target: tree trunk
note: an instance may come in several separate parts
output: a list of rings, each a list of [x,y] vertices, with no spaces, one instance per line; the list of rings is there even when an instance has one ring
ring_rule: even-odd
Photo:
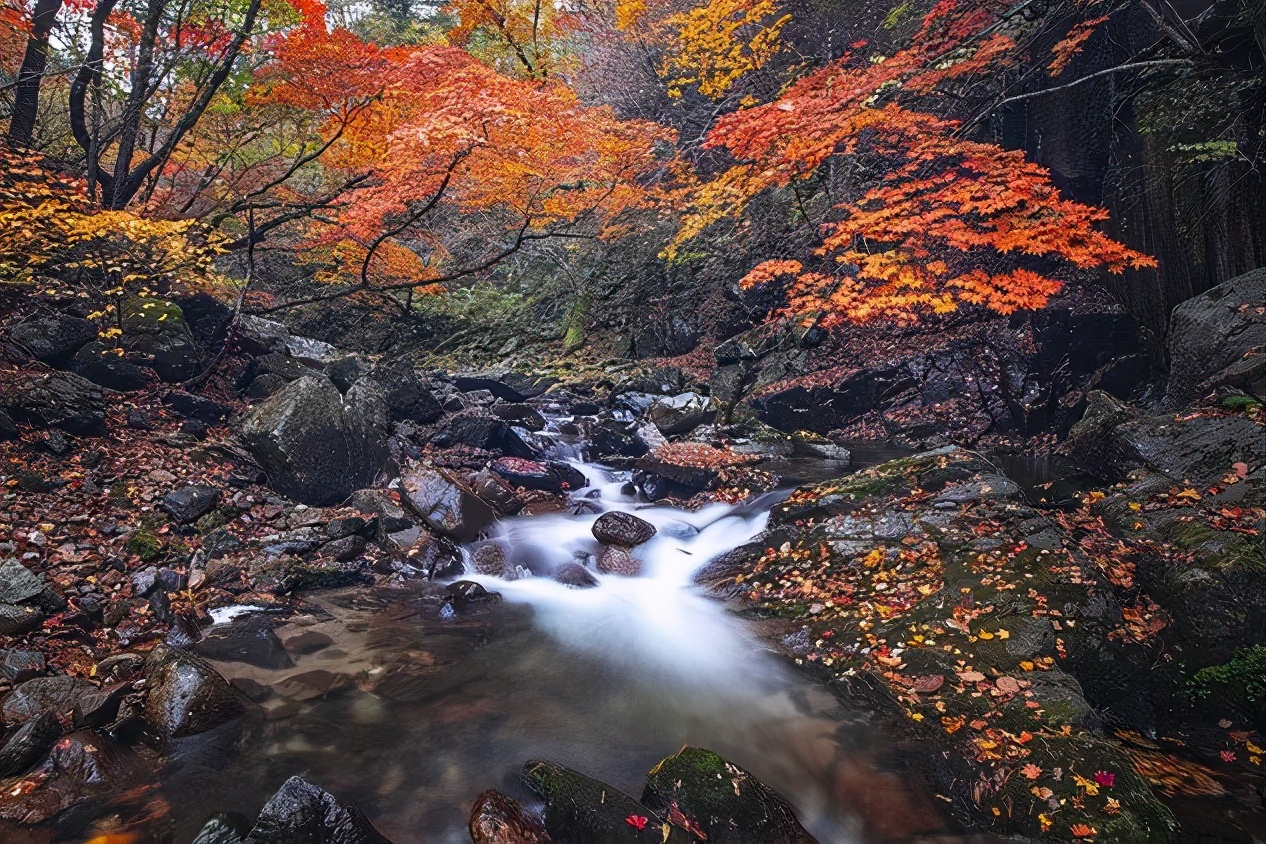
[[[13,109],[7,137],[9,144],[15,147],[27,147],[31,145],[38,108],[39,90],[46,67],[50,33],[62,5],[62,0],[37,0],[33,15],[32,26],[22,64],[16,80]]]

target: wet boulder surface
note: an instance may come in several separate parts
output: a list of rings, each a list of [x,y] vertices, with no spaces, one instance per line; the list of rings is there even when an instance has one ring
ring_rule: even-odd
[[[157,734],[167,740],[177,739],[205,732],[244,715],[249,705],[245,698],[206,661],[190,653],[160,646],[153,651],[147,661],[148,673],[144,712],[145,719]]]
[[[469,825],[469,830],[474,844],[548,844],[551,840],[548,833],[540,822],[526,814],[519,802],[499,791],[488,791],[479,795],[472,808]]]
[[[690,844],[696,839],[682,828],[670,826],[666,819],[623,792],[562,765],[545,761],[530,761],[524,767],[522,776],[526,785],[544,801],[544,826],[554,840],[564,842],[574,841],[589,844],[651,844]]]

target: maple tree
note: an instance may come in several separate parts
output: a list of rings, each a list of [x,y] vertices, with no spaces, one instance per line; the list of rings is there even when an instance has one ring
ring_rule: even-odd
[[[1153,260],[1114,241],[1094,228],[1107,213],[1062,197],[1043,168],[1026,161],[1021,153],[959,137],[960,123],[917,108],[917,102],[945,84],[991,68],[1010,57],[1016,42],[998,27],[999,16],[989,5],[942,0],[925,18],[910,46],[888,57],[866,56],[862,42],[850,53],[801,79],[774,101],[721,116],[707,136],[704,147],[725,150],[736,162],[715,178],[691,189],[693,207],[667,254],[675,257],[678,247],[721,219],[738,217],[757,194],[811,178],[829,160],[846,155],[876,175],[853,200],[836,203],[813,255],[800,259],[782,258],[760,263],[742,280],[746,287],[788,278],[784,316],[808,319],[827,327],[848,320],[861,322],[878,318],[913,321],[926,313],[947,313],[966,303],[1005,313],[1042,306],[1061,288],[1060,267],[1105,268],[1112,272],[1154,265]]]

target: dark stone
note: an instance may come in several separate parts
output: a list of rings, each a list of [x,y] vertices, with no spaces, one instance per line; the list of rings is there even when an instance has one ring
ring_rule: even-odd
[[[1215,483],[1238,461],[1253,467],[1266,463],[1266,439],[1262,435],[1260,426],[1244,416],[1203,416],[1176,418],[1171,414],[1152,416],[1143,415],[1104,393],[1094,392],[1089,397],[1086,415],[1072,430],[1064,447],[1083,471],[1111,482],[1117,482],[1136,469],[1147,468],[1160,473],[1176,482],[1185,481],[1199,485]]]
[[[346,356],[330,362],[325,366],[325,374],[341,392],[346,393],[357,380],[364,374],[365,368],[358,359],[352,356]]]
[[[0,603],[18,604],[30,601],[42,595],[45,589],[45,584],[42,577],[32,572],[15,559],[9,559],[0,564]]]
[[[0,409],[0,441],[6,441],[15,440],[20,437],[20,431],[8,413]]]
[[[175,298],[172,302],[180,308],[189,330],[195,341],[201,348],[210,349],[225,341],[234,310],[209,294],[200,292],[189,296]]]
[[[351,517],[338,518],[326,523],[324,530],[326,536],[332,540],[342,539],[353,535],[364,534],[370,525],[365,519],[358,516]]]
[[[158,506],[177,522],[184,524],[195,522],[201,517],[215,508],[221,497],[220,490],[210,486],[189,485],[172,491],[165,495]]]
[[[164,301],[151,311],[145,311],[145,306],[158,300],[149,300],[124,311],[124,346],[135,359],[143,360],[164,382],[177,383],[189,380],[201,372],[201,352],[177,306]],[[169,316],[167,320],[157,321],[163,315]]]
[[[246,844],[390,844],[357,809],[339,803],[333,796],[316,786],[298,777],[290,777],[266,803],[246,840]]]
[[[533,406],[523,403],[496,403],[489,408],[492,414],[503,421],[510,422],[532,431],[541,431],[547,426],[544,418]]]
[[[46,667],[45,656],[40,651],[15,649],[3,651],[3,657],[0,661],[0,675],[14,684],[22,683],[43,673]]]
[[[524,501],[518,497],[513,488],[508,485],[505,480],[484,468],[472,478],[472,489],[480,498],[489,503],[499,515],[510,516],[519,513],[525,505]]]
[[[96,339],[98,335],[97,329],[89,320],[70,315],[57,313],[35,317],[17,324],[10,330],[10,339],[37,359],[52,366],[60,367],[68,363],[80,348]]]
[[[251,569],[251,574],[256,583],[256,587],[280,595],[302,590],[315,590],[339,588],[362,582],[368,578],[366,560],[358,558],[345,561],[319,557],[307,560],[287,555],[282,555],[257,562]]]
[[[138,390],[148,386],[153,380],[153,373],[131,363],[101,342],[90,342],[78,350],[72,361],[74,371],[88,380],[105,388],[122,392]]]
[[[289,637],[283,641],[283,645],[288,653],[299,655],[305,655],[317,652],[335,644],[334,639],[327,635],[318,631],[309,630]]]
[[[506,424],[488,412],[482,409],[468,409],[454,414],[442,422],[431,441],[434,445],[444,448],[460,445],[483,450],[500,450],[507,431]]]
[[[815,839],[801,826],[789,804],[779,795],[747,772],[712,752],[699,748],[686,747],[659,763],[652,769],[642,796],[642,803],[649,808],[666,814],[675,809],[686,821],[682,823],[711,844],[749,844],[754,841],[784,844],[816,844]]]
[[[81,730],[57,740],[43,762],[29,775],[34,787],[15,795],[7,794],[0,798],[0,820],[19,821],[24,824],[40,824],[68,810],[91,801],[100,800],[133,786],[142,774],[143,764],[136,753],[91,730]]]
[[[501,601],[500,593],[489,591],[476,581],[460,580],[449,584],[445,589],[445,603],[457,610],[467,609],[469,606]]]
[[[132,692],[131,682],[119,682],[86,692],[80,695],[73,714],[74,723],[78,727],[107,728],[118,716],[123,699]]]
[[[0,398],[13,421],[39,428],[58,428],[72,434],[91,436],[106,434],[105,417],[106,406],[103,393],[98,386],[75,374],[63,372],[19,374],[10,384],[0,384]]]
[[[610,511],[601,515],[594,523],[591,530],[596,539],[602,543],[627,547],[634,547],[648,541],[656,535],[656,529],[654,525],[630,513],[619,511]]]
[[[451,541],[418,527],[411,527],[405,530],[389,534],[384,544],[399,555],[391,570],[401,570],[410,575],[416,575],[431,579],[453,576],[462,572],[464,567],[460,551]]]
[[[569,464],[557,461],[537,461],[516,457],[501,457],[492,462],[491,469],[513,486],[556,493],[582,488],[588,484],[587,478],[577,469]]]
[[[36,607],[4,603],[0,603],[0,636],[14,636],[39,627],[45,617],[44,613]]]
[[[524,767],[522,776],[526,785],[544,801],[544,824],[550,836],[557,841],[581,841],[596,844],[654,841],[658,844],[687,844],[696,840],[683,829],[668,825],[661,815],[615,788],[560,765],[543,761],[529,761]],[[630,815],[647,818],[646,830],[651,833],[645,836],[625,821]]]
[[[319,374],[319,371],[282,353],[270,352],[254,358],[248,363],[235,385],[238,390],[244,390],[252,394],[268,395],[286,384],[305,376]],[[269,384],[261,393],[261,388],[255,385]]]
[[[578,562],[568,562],[561,565],[554,571],[553,579],[566,586],[574,588],[591,588],[599,585],[597,580],[590,571]]]
[[[474,844],[550,844],[551,839],[543,826],[528,815],[516,800],[498,791],[485,791],[477,797],[471,811],[469,829]]]
[[[128,412],[126,423],[128,427],[133,430],[146,431],[152,430],[152,424],[148,416],[144,411],[137,409],[133,409]]]
[[[37,763],[62,735],[62,728],[53,712],[47,712],[25,722],[22,726],[6,739],[0,749],[0,778],[15,776],[23,773]]]
[[[649,449],[636,435],[636,426],[609,419],[603,419],[582,427],[587,444],[587,456],[594,461],[616,457],[635,458],[645,455]]]
[[[147,661],[148,671],[144,709],[145,719],[158,735],[170,740],[202,733],[235,719],[246,713],[247,704],[243,697],[212,667],[202,659],[190,653],[173,650],[161,645],[154,649]]]
[[[642,570],[641,562],[624,547],[610,545],[603,547],[599,553],[596,564],[597,570],[605,574],[613,574],[632,577],[640,575]]]
[[[191,649],[200,656],[221,662],[237,662],[271,670],[290,668],[293,663],[287,651],[273,629],[277,622],[269,615],[252,613],[239,616],[225,623],[212,626]]]
[[[486,390],[503,401],[519,403],[543,394],[553,382],[551,379],[520,375],[512,373],[502,374],[460,375],[454,378],[455,387],[463,392]]]
[[[1266,299],[1266,269],[1259,269],[1227,281],[1177,306],[1172,314],[1167,342],[1170,364],[1167,399],[1175,406],[1180,406],[1222,385],[1249,390],[1259,396],[1266,395],[1266,366],[1245,367],[1246,358],[1256,358],[1259,365],[1266,354],[1266,314],[1262,314],[1262,304]]]
[[[467,489],[452,475],[445,471],[426,467],[418,467],[404,474],[400,480],[404,505],[434,530],[459,542],[473,541],[495,518],[493,511],[483,500]]]
[[[81,695],[96,688],[81,678],[59,675],[48,677],[37,677],[17,686],[4,701],[3,714],[5,723],[10,725],[24,722],[39,717],[42,713],[67,714],[73,711]]]
[[[35,441],[35,445],[38,450],[43,451],[56,457],[63,457],[70,453],[72,449],[70,441],[59,431],[46,431]]]
[[[646,410],[646,417],[665,435],[684,434],[703,424],[713,421],[716,415],[715,407],[709,398],[693,392],[689,392],[669,397],[657,397]]]
[[[192,844],[242,844],[249,832],[252,824],[249,819],[237,813],[216,813],[207,820],[193,840]]]
[[[320,549],[320,556],[342,563],[349,562],[356,559],[365,553],[367,546],[366,540],[357,534],[330,541]]]
[[[271,487],[285,495],[312,505],[341,502],[357,489],[369,485],[383,466],[386,458],[385,437],[353,406],[344,406],[342,395],[329,380],[318,376],[307,376],[296,381],[251,410],[242,427],[241,438],[268,477]]]
[[[232,415],[233,411],[231,407],[197,395],[182,391],[170,390],[163,395],[164,404],[186,419],[199,421],[207,425],[214,426],[219,424]]]

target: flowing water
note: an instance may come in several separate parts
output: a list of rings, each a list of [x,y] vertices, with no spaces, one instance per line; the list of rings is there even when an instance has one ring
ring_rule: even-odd
[[[252,644],[216,662],[228,677],[269,690],[263,723],[227,746],[208,740],[183,749],[165,778],[164,794],[173,811],[176,843],[190,840],[199,820],[214,810],[234,810],[250,816],[288,775],[299,773],[360,807],[395,844],[468,841],[465,812],[479,791],[498,787],[530,802],[516,778],[524,760],[550,758],[638,795],[648,767],[685,744],[709,747],[751,771],[791,800],[806,826],[825,844],[864,841],[938,828],[921,795],[873,762],[890,748],[882,735],[805,674],[795,671],[756,638],[749,624],[693,584],[693,574],[710,559],[749,540],[763,529],[776,495],[738,506],[715,504],[693,511],[644,503],[631,494],[627,475],[580,463],[591,485],[575,494],[572,511],[503,520],[491,534],[525,576],[513,580],[472,576],[503,599],[466,613],[448,613],[422,583],[416,591],[334,593],[317,599],[319,611],[279,626],[264,614],[242,614],[219,627]],[[640,578],[599,575],[597,588],[572,589],[548,577],[556,566],[590,556],[599,549],[590,529],[600,511],[627,510],[656,525],[658,535],[635,551],[645,568]]]

